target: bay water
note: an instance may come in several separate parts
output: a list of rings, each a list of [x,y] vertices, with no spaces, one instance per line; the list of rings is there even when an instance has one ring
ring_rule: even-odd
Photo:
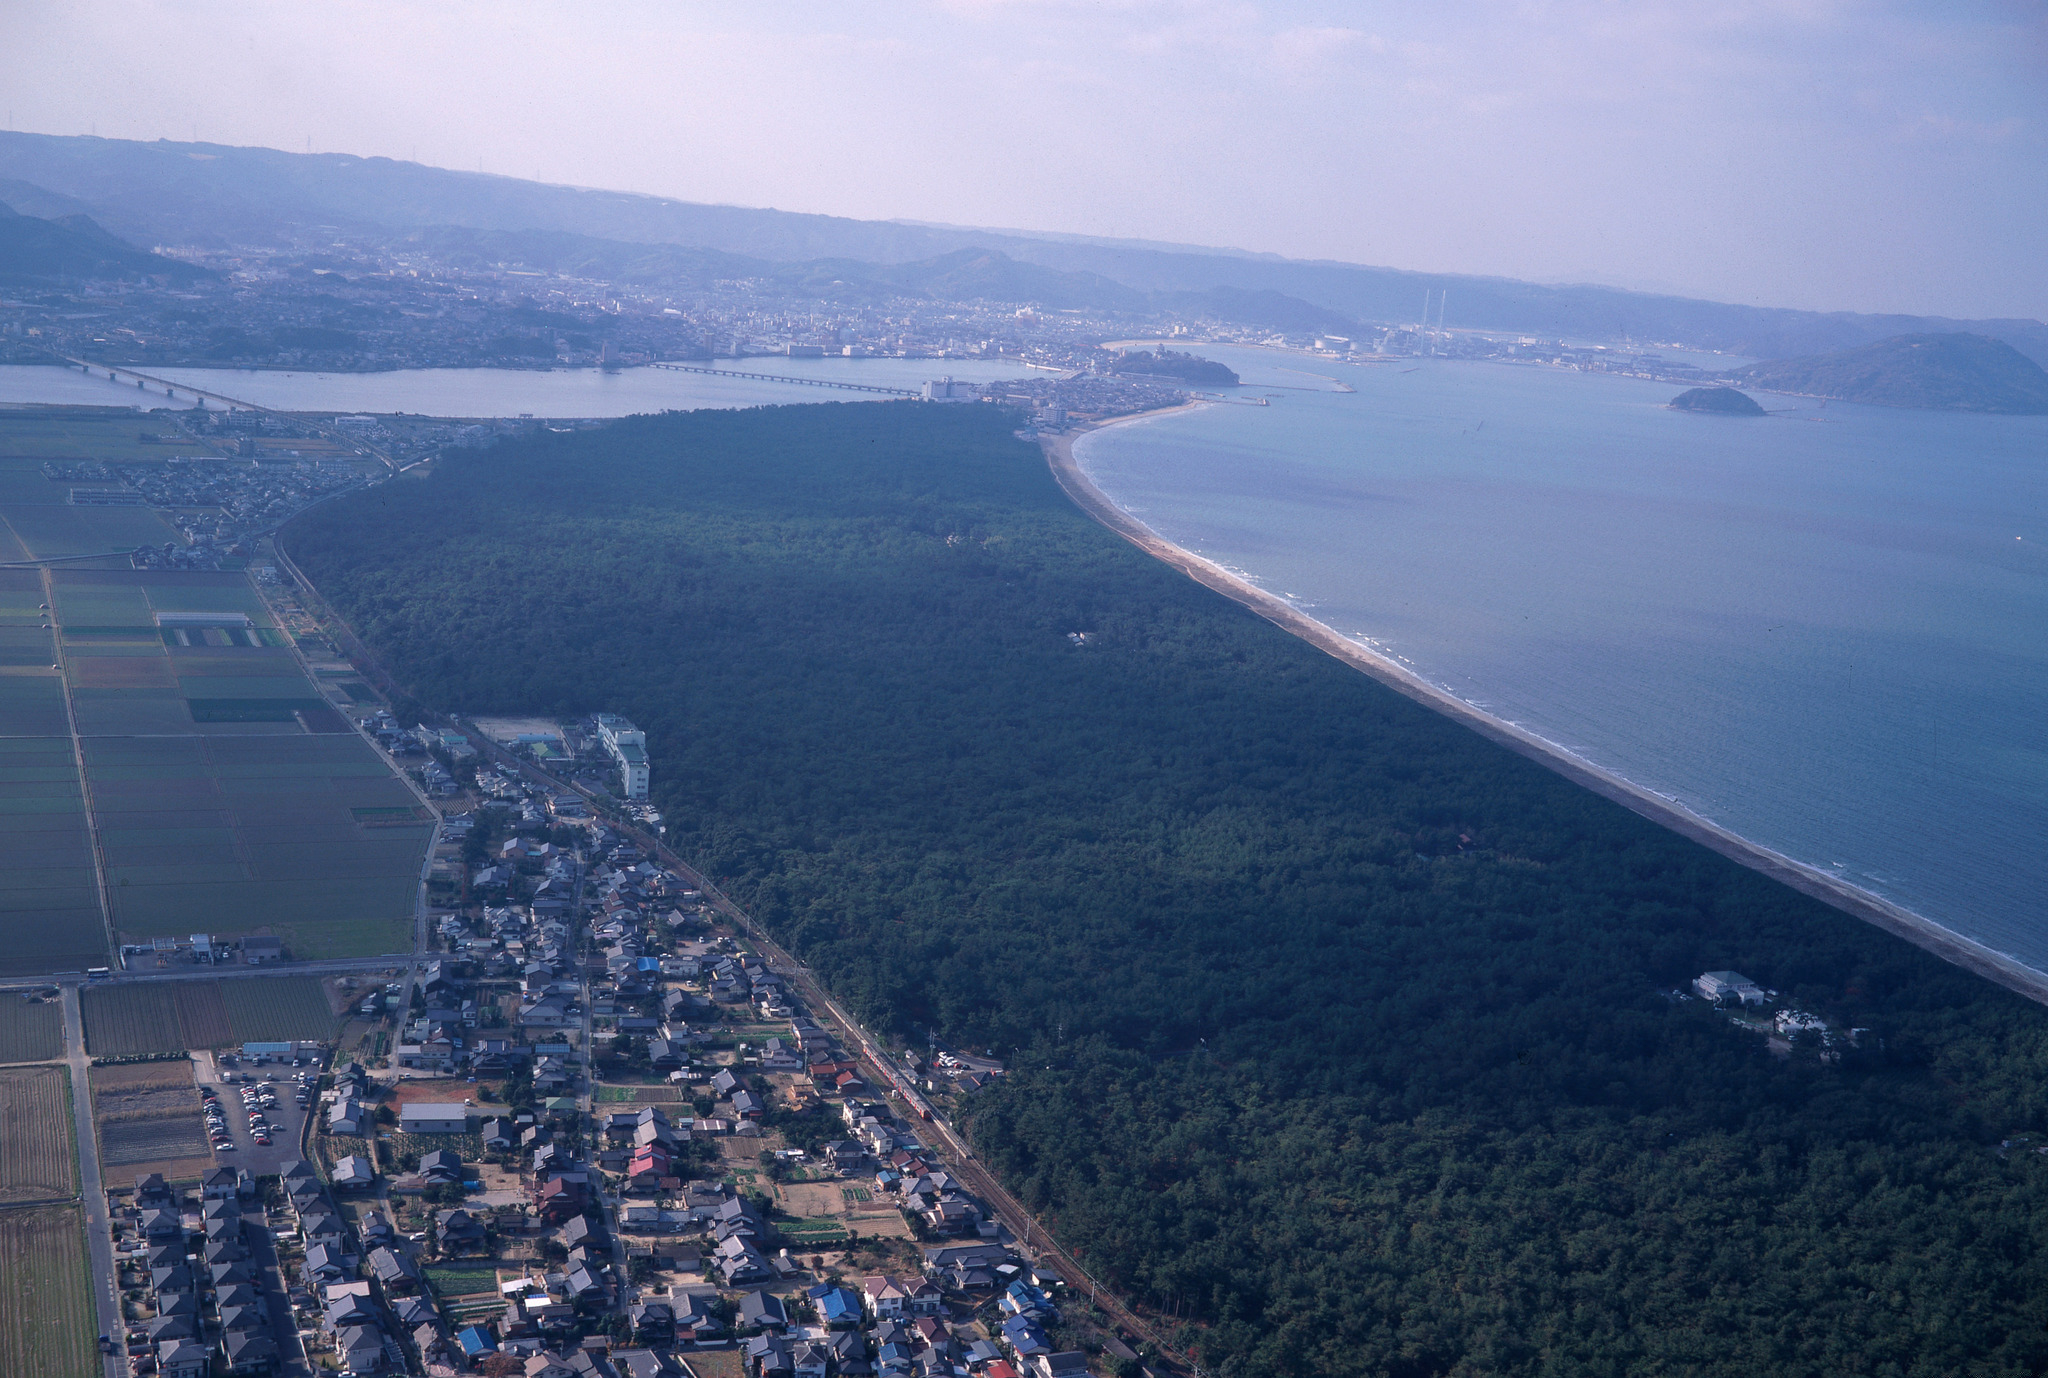
[[[1675,385],[1545,368],[1431,360],[1364,366],[1271,351],[1202,347],[1244,376],[1233,401],[1099,430],[1076,444],[1077,461],[1108,497],[1163,536],[1237,572],[1457,696],[1774,850],[1823,869],[2039,969],[2048,970],[2048,420],[1867,407],[1756,394],[1773,416],[1750,420],[1670,411]]]
[[[771,356],[716,363],[717,374],[639,367],[608,372],[596,369],[429,369],[332,373],[267,369],[145,368],[145,373],[264,407],[287,411],[394,413],[457,418],[594,418],[662,411],[804,403],[889,400],[889,394],[734,376],[741,373],[915,390],[924,382],[948,376],[976,383],[1030,376],[1025,366],[1001,360],[871,359],[795,359]],[[190,405],[190,397],[167,403],[164,393],[59,366],[0,366],[0,402],[153,407]]]

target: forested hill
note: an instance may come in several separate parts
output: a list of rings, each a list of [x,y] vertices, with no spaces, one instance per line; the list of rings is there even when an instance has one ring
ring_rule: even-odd
[[[1978,334],[1956,333],[1903,335],[1867,346],[1808,357],[1773,360],[1730,373],[1729,377],[1751,387],[1881,405],[2022,415],[2048,414],[2048,370],[2005,343]]]
[[[0,202],[0,282],[24,283],[145,276],[161,277],[178,283],[214,277],[215,273],[141,250],[109,234],[87,216],[72,214],[53,220],[24,215]]]
[[[2048,1368],[2048,1154],[2048,1013],[1692,845],[1405,700],[1146,557],[1079,515],[994,410],[904,403],[680,414],[507,444],[312,510],[287,529],[287,548],[424,701],[481,713],[625,711],[648,730],[657,798],[676,840],[881,1028],[992,1048],[1013,1072],[970,1106],[967,1128],[995,1166],[1107,1280],[1174,1318],[1210,1374],[2021,1374]],[[1829,1065],[1804,1035],[1787,1058],[1673,987],[1724,967],[1743,972],[1861,1040]]]

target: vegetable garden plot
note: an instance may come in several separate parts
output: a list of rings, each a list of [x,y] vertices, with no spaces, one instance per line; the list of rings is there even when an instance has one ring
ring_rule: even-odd
[[[52,1060],[62,1055],[63,1017],[61,1005],[55,999],[27,998],[10,992],[0,996],[0,1063],[18,1063]]]
[[[95,1347],[96,1322],[80,1215],[76,1207],[40,1207],[0,1211],[0,1292],[8,1301],[0,1310],[0,1373],[48,1378],[96,1378],[104,1369]]]
[[[0,1102],[8,1112],[0,1117],[0,1204],[59,1200],[76,1195],[75,1140],[70,1097],[69,1069],[61,1065],[0,1069]]]

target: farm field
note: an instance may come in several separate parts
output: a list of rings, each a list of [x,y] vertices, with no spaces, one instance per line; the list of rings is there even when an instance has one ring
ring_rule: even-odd
[[[340,1021],[332,1012],[322,982],[315,976],[253,976],[211,981],[194,980],[88,985],[81,992],[88,1050],[93,1056],[109,1057],[216,1048],[252,1041],[331,1040]]]
[[[827,1247],[842,1240],[850,1228],[867,1238],[884,1237],[913,1238],[913,1231],[894,1204],[886,1200],[876,1202],[871,1191],[836,1181],[779,1184],[773,1187],[775,1203],[793,1219],[780,1226],[793,1242],[809,1247]]]
[[[117,929],[130,939],[208,929],[234,935],[263,927],[283,938],[294,956],[305,958],[391,951],[408,945],[417,881],[431,825],[368,826],[356,811],[412,807],[413,797],[366,744],[353,735],[307,735],[293,728],[290,735],[89,738],[85,748]]]
[[[76,1206],[0,1209],[0,1293],[7,1301],[0,1309],[0,1373],[48,1378],[94,1378],[104,1370],[95,1348],[96,1322],[80,1214]]]
[[[0,995],[0,1063],[20,1063],[54,1060],[62,1055],[63,1017],[61,1005],[54,1000],[28,999],[16,994]]]
[[[0,1205],[27,1202],[49,1202],[74,1197],[78,1191],[75,1160],[76,1145],[71,1108],[69,1068],[62,1065],[0,1069],[0,1105],[7,1109],[0,1117]]]
[[[196,455],[212,452],[214,446],[174,430],[132,408],[104,406],[51,406],[0,409],[0,460],[27,461],[25,473],[45,483],[37,465],[47,457],[123,460],[163,459],[173,454]],[[155,430],[176,442],[170,445],[144,443],[138,438],[142,430]]]
[[[108,956],[85,807],[68,736],[0,737],[0,820],[9,836],[8,884],[0,889],[0,931],[8,940],[0,959],[0,975],[24,975],[103,964]],[[0,724],[63,730],[60,684],[54,677],[36,679],[0,674]],[[24,685],[35,685],[24,713],[15,712]]]
[[[89,985],[79,991],[88,1053],[96,1057],[117,1057],[211,1048],[231,1041],[226,1012],[217,982],[166,982],[143,984]]]
[[[220,982],[232,1042],[304,1040],[332,1040],[342,1017],[333,1013],[324,982],[315,976],[253,977]]]
[[[157,1171],[172,1179],[194,1176],[213,1165],[190,1061],[178,1061],[93,1068],[91,1075],[94,1113],[102,1168],[108,1180],[118,1182],[144,1171]]]
[[[0,820],[15,843],[0,900],[0,976],[35,975],[108,963],[114,936],[130,941],[165,935],[275,933],[298,959],[357,956],[407,950],[430,817],[391,821],[417,800],[374,751],[351,732],[315,731],[336,722],[248,578],[240,572],[136,570],[120,558],[51,571],[0,571]],[[137,442],[138,428],[173,433],[137,412],[87,408],[26,415],[0,408],[0,558],[111,550],[178,539],[148,508],[69,506],[69,482],[46,479],[39,466],[48,459],[158,459],[206,448],[180,440],[153,447]],[[157,625],[159,613],[219,614],[220,624]],[[87,762],[82,782],[70,735],[75,721]]]

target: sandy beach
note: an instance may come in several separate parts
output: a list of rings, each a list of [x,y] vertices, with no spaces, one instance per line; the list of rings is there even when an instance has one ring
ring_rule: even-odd
[[[1197,407],[1190,405],[1080,428],[1041,440],[1052,473],[1065,492],[1092,517],[1149,554],[1400,693],[1549,768],[1571,780],[1729,858],[1900,937],[1937,956],[2037,1002],[2048,1004],[2048,976],[1866,891],[1739,836],[1670,801],[1642,789],[1522,729],[1472,707],[1219,566],[1168,541],[1112,504],[1081,471],[1072,454],[1074,442],[1090,431]]]

